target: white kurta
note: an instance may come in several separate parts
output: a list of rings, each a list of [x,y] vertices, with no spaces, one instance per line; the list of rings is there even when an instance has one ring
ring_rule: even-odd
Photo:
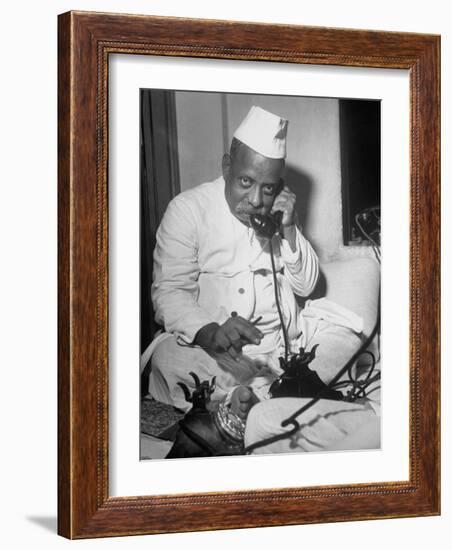
[[[244,225],[231,213],[224,194],[225,182],[222,177],[214,181],[202,184],[175,197],[170,203],[159,227],[154,255],[154,275],[152,287],[152,295],[156,321],[164,327],[165,331],[176,335],[180,342],[192,343],[199,329],[211,322],[223,323],[230,317],[232,310],[250,321],[262,316],[261,321],[256,325],[264,334],[261,344],[244,346],[244,353],[251,356],[271,352],[281,348],[283,340],[281,327],[275,304],[271,264],[268,242],[257,238],[254,230]],[[297,227],[296,238],[296,252],[292,251],[288,243],[278,235],[272,239],[274,249],[281,304],[293,351],[302,345],[303,319],[294,294],[307,297],[314,289],[319,273],[318,257],[311,246]]]
[[[248,445],[281,431],[281,420],[299,408],[301,399],[269,399],[268,389],[281,371],[278,358],[283,355],[283,335],[276,307],[268,241],[258,239],[254,231],[243,224],[231,214],[224,195],[225,181],[220,178],[182,193],[171,201],[159,227],[154,255],[154,277],[152,292],[156,320],[167,331],[156,338],[149,348],[152,355],[152,368],[149,381],[149,393],[157,400],[186,410],[190,408],[178,383],[182,382],[193,389],[190,371],[196,372],[202,381],[216,379],[216,388],[212,399],[220,400],[238,384],[249,385],[262,402],[251,409],[245,439]],[[308,296],[316,286],[319,270],[318,258],[310,244],[297,228],[295,253],[291,250],[287,242],[278,235],[273,238],[279,295],[292,352],[297,352],[300,346],[310,349],[318,343],[318,350],[311,366],[325,382],[329,381],[361,345],[362,319],[347,309],[326,299],[308,301],[303,311],[297,306],[296,295]],[[378,446],[378,425],[373,407],[363,404],[347,404],[322,400],[302,418],[314,424],[311,431],[301,430],[297,440],[282,440],[277,446],[260,448],[255,452],[286,452],[316,450],[335,447],[340,439],[373,421],[374,431],[369,446]],[[233,311],[251,321],[263,316],[256,326],[265,334],[259,346],[246,345],[238,364],[226,352],[214,352],[191,345],[199,329],[211,322],[224,323]]]

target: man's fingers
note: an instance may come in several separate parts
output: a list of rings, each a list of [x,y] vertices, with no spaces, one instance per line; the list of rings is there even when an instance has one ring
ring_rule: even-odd
[[[287,186],[289,185],[285,185],[283,188],[282,192],[279,194],[286,194],[290,196],[295,196],[295,193]]]
[[[240,351],[243,346],[241,339],[240,333],[238,332],[236,328],[232,327],[227,330],[226,334],[232,346],[238,351]]]
[[[238,343],[238,347],[235,346],[228,335],[227,331],[222,331],[222,334],[220,335],[221,341],[221,349],[229,353],[229,354],[234,360],[239,361],[241,357],[241,344],[239,339]],[[237,346],[237,341],[236,344]]]
[[[293,208],[295,204],[295,199],[296,199],[295,195],[291,194],[290,195],[280,196],[277,197],[274,202],[272,206],[272,212],[285,209],[285,208],[289,207]]]
[[[220,328],[217,332],[215,336],[215,343],[218,349],[220,350],[227,351],[228,349],[231,345],[231,343],[225,332],[223,328]]]
[[[296,198],[295,194],[286,186],[285,186],[281,193],[276,197],[272,207],[271,212],[273,214],[278,211],[283,212],[282,224],[283,226],[292,225],[294,221],[295,208]]]
[[[263,337],[263,333],[255,327],[252,323],[237,315],[235,315],[228,319],[221,327],[218,331],[216,339],[219,346],[225,350],[233,349],[237,352],[240,352],[242,348],[246,343],[250,343],[258,345]]]
[[[240,329],[238,329],[241,334],[245,333],[248,339],[258,339],[260,343],[260,341],[264,336],[262,332],[253,324],[251,322],[240,317],[239,319],[240,325]]]
[[[233,345],[231,344],[227,350],[227,351],[232,358],[237,361],[239,361],[241,357],[241,353],[235,349]]]
[[[259,344],[263,336],[260,330],[257,329],[253,324],[246,320],[240,317],[235,317],[235,328],[239,334],[241,339],[244,339],[250,343]]]
[[[217,349],[228,352],[229,354],[234,360],[239,361],[241,357],[241,349],[242,345],[240,341],[240,337],[236,330],[235,332],[237,336],[233,336],[232,340],[227,330],[222,326],[217,332],[215,340],[216,340]]]

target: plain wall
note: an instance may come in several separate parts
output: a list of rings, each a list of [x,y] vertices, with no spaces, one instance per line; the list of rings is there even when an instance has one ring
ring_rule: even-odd
[[[221,162],[224,146],[224,139],[222,117],[222,94],[217,93],[187,92],[177,91],[175,95],[180,179],[181,192],[199,184],[216,178],[221,172]]]

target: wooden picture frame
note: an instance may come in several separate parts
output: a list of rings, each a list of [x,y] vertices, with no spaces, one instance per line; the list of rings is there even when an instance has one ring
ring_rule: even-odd
[[[432,35],[338,29],[81,12],[69,12],[59,16],[58,191],[59,226],[58,259],[59,312],[58,317],[58,455],[58,532],[65,537],[77,538],[234,528],[433,515],[440,513],[440,373],[440,269],[440,140],[440,37]],[[212,493],[176,494],[142,497],[110,497],[108,487],[108,162],[108,80],[109,54],[129,54],[251,60],[360,67],[408,69],[410,77],[410,440],[408,481]]]

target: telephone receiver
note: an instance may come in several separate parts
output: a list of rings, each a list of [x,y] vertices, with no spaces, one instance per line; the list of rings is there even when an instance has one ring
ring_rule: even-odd
[[[251,226],[259,237],[264,238],[271,239],[280,229],[283,216],[283,212],[277,211],[272,214],[254,214],[250,215],[249,220]],[[278,195],[284,187],[284,181],[281,177],[279,184]]]
[[[279,231],[282,222],[283,212],[277,210],[274,214],[254,214],[250,215],[249,220],[251,226],[259,237],[270,239]]]

